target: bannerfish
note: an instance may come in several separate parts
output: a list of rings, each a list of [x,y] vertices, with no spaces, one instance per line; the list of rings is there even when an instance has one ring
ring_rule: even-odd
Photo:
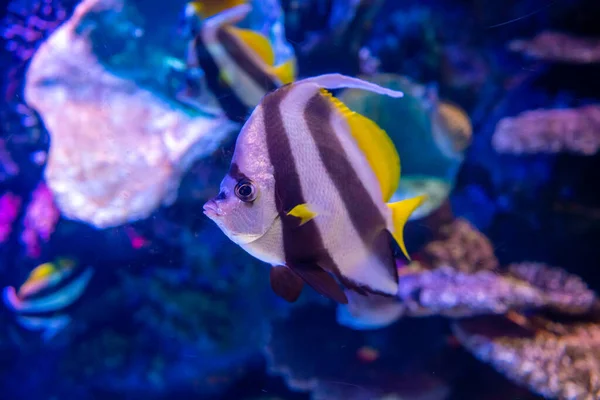
[[[47,341],[70,323],[71,319],[68,313],[68,308],[74,304],[82,295],[87,287],[94,273],[92,267],[80,268],[73,260],[62,258],[52,262],[41,264],[30,273],[27,279],[17,290],[11,286],[6,287],[3,292],[3,299],[6,306],[15,313],[17,323],[27,330],[36,331],[41,331],[43,340]]]
[[[296,79],[296,62],[294,56],[279,65],[274,66],[275,56],[273,47],[268,38],[258,32],[233,26],[244,18],[253,9],[247,4],[241,4],[204,19],[202,11],[198,11],[197,2],[187,4],[185,12],[186,18],[194,20],[197,27],[192,30],[193,36],[188,45],[187,54],[187,64],[190,71],[202,70],[209,90],[214,95],[229,119],[236,122],[245,121],[248,115],[258,104],[265,94]],[[194,85],[193,76],[189,80],[189,85]]]
[[[325,74],[286,85],[266,95],[247,120],[238,137],[229,171],[222,181],[219,194],[204,205],[204,212],[233,241],[253,256],[273,266],[270,271],[270,284],[275,293],[290,302],[296,301],[305,282],[318,292],[342,304],[349,303],[344,291],[339,285],[363,295],[370,293],[388,296],[397,295],[398,277],[392,243],[393,237],[408,258],[403,238],[403,228],[410,215],[426,198],[419,196],[387,205],[398,184],[400,173],[400,160],[392,141],[374,122],[350,110],[324,89],[358,88],[393,97],[400,97],[404,94],[359,79],[337,74]]]

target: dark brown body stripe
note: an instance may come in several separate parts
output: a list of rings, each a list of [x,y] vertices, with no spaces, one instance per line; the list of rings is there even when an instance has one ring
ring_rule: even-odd
[[[267,95],[263,100],[263,114],[267,145],[270,159],[274,168],[276,207],[282,221],[283,233],[283,241],[286,263],[317,263],[326,268],[335,268],[332,259],[324,245],[321,235],[315,222],[311,221],[299,227],[296,217],[287,217],[287,212],[291,211],[295,206],[306,202],[302,190],[300,178],[294,162],[291,146],[284,126],[280,108],[280,104],[293,86],[289,85],[283,87],[276,91]]]
[[[237,65],[247,73],[257,85],[267,93],[272,91],[278,88],[271,76],[267,74],[259,68],[242,48],[237,38],[229,32],[227,31],[227,27],[222,27],[217,30],[217,39]]]
[[[308,101],[304,114],[309,130],[318,148],[321,159],[330,178],[336,187],[353,224],[367,248],[375,252],[384,264],[390,265],[390,273],[397,282],[397,274],[385,219],[379,210],[348,159],[341,143],[337,137],[331,124],[331,115],[333,108],[332,103],[319,92]],[[384,243],[383,235],[386,239],[387,248]]]

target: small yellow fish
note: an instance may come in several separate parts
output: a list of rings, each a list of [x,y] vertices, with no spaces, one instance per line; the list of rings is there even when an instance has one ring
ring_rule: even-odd
[[[16,314],[16,321],[23,327],[30,330],[42,331],[43,340],[48,340],[69,323],[70,319],[65,310],[81,297],[94,273],[92,267],[78,268],[73,260],[61,258],[55,262],[42,264],[35,268],[18,290],[11,286],[5,288],[3,292],[3,299],[6,306]]]

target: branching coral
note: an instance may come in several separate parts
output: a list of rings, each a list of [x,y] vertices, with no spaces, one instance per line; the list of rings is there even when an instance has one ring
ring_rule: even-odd
[[[530,57],[548,61],[576,63],[596,63],[600,62],[600,39],[577,37],[563,33],[548,31],[539,34],[531,40],[515,40],[509,43],[510,50],[522,53]]]
[[[600,148],[600,105],[590,105],[575,109],[535,110],[525,112],[515,117],[504,117],[497,125],[491,142],[498,153],[520,154],[570,152],[583,155],[594,155]]]
[[[500,317],[468,320],[455,324],[454,330],[461,343],[482,361],[489,363],[512,380],[529,388],[545,397],[563,400],[592,400],[600,397],[600,324],[592,322],[560,323],[540,318],[524,327]]]
[[[167,102],[157,95],[111,73],[98,63],[90,48],[89,30],[82,21],[90,11],[116,7],[111,0],[87,0],[79,4],[72,17],[57,29],[39,48],[32,59],[26,77],[25,96],[27,103],[41,115],[52,139],[45,173],[48,185],[54,193],[58,206],[66,217],[85,221],[99,227],[109,227],[146,217],[159,205],[174,199],[181,174],[195,159],[211,154],[232,131],[234,126],[223,117],[218,118],[191,114]]]

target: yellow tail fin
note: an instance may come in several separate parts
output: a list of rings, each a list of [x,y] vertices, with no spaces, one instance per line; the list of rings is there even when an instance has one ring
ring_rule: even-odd
[[[273,68],[273,74],[277,76],[281,83],[285,85],[294,81],[296,77],[296,61],[294,57],[292,57],[287,61],[274,67]]]
[[[407,252],[403,237],[403,229],[411,214],[427,199],[427,195],[423,195],[408,199],[407,199],[393,203],[389,203],[388,206],[392,211],[393,227],[394,231],[391,233],[407,259],[410,260],[410,257]]]

